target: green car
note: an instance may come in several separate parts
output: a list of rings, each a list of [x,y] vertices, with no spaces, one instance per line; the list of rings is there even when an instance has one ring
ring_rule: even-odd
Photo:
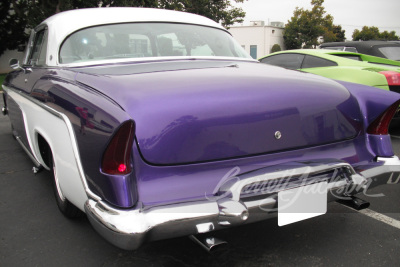
[[[400,93],[400,62],[378,57],[363,54],[333,50],[317,49],[300,49],[298,50],[290,50],[274,53],[259,59],[260,62],[285,68],[299,70],[323,76],[328,78],[356,83],[362,84],[388,90],[394,91]]]

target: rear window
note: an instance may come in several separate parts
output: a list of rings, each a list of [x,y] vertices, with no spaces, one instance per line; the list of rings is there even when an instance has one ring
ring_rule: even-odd
[[[60,51],[60,63],[75,63],[102,60],[124,58],[161,57],[198,56],[251,58],[236,41],[226,32],[222,30],[214,28],[196,25],[172,23],[127,23],[121,24],[104,25],[83,29],[72,34],[63,42]]]
[[[307,55],[304,60],[303,62],[302,69],[307,68],[311,68],[326,67],[337,66],[337,63],[336,63],[332,61],[312,56]]]
[[[379,48],[379,50],[385,57],[389,59],[394,60],[400,61],[400,47],[383,47]]]

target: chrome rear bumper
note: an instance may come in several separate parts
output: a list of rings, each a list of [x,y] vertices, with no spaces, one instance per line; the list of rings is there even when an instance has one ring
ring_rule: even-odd
[[[132,250],[137,248],[146,241],[157,240],[204,233],[224,228],[267,219],[277,215],[277,192],[320,182],[328,182],[328,202],[343,198],[382,184],[400,183],[400,160],[396,157],[391,158],[378,158],[377,162],[371,165],[363,166],[358,172],[348,163],[335,160],[320,160],[304,162],[296,162],[284,165],[277,165],[237,176],[234,169],[232,175],[215,190],[213,197],[199,201],[175,204],[132,210],[121,210],[113,208],[102,201],[88,200],[85,205],[85,211],[93,227],[106,239],[113,244],[123,249]]]

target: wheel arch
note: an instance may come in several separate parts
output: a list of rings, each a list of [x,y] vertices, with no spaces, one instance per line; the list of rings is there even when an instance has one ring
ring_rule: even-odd
[[[50,165],[51,157],[50,153],[52,153],[52,150],[47,140],[46,139],[41,133],[36,131],[35,134],[35,146],[37,146],[38,150],[38,156],[40,156],[39,160],[42,165],[48,170],[50,170],[51,166]]]
[[[60,172],[58,177],[59,181],[59,185],[67,198],[70,201],[76,206],[83,211],[84,202],[87,200],[86,187],[81,177],[76,156],[76,151],[72,148],[75,141],[71,136],[68,125],[69,121],[64,115],[55,116],[42,109],[41,115],[45,114],[47,121],[51,121],[44,124],[39,124],[35,118],[27,118],[28,126],[26,129],[30,138],[32,152],[37,160],[46,170],[51,171],[53,162],[57,165]]]

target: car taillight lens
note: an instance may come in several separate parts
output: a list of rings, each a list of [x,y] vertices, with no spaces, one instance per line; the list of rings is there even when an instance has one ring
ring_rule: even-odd
[[[130,173],[132,169],[131,165],[131,154],[134,136],[135,128],[135,124],[131,121],[127,121],[122,125],[114,135],[111,140],[107,147],[102,159],[102,163],[101,168],[104,173],[112,175],[122,175]]]
[[[367,133],[369,134],[380,135],[387,135],[388,133],[388,128],[391,121],[393,117],[396,113],[398,109],[400,104],[400,100],[399,100],[392,105],[377,118],[371,123],[367,129]]]
[[[392,71],[382,71],[378,73],[385,75],[386,78],[388,83],[388,86],[400,86],[400,72]]]

